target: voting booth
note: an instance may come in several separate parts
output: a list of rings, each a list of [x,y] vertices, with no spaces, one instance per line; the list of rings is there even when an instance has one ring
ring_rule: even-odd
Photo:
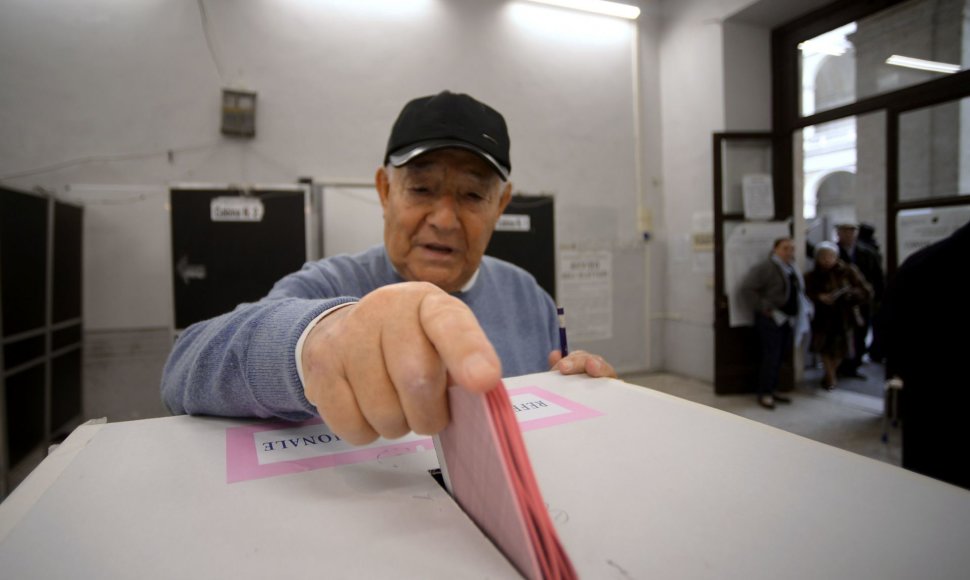
[[[227,186],[183,185],[172,188],[170,193],[174,311],[174,329],[183,329],[195,322],[214,317],[232,310],[240,303],[257,301],[268,293],[278,279],[300,269],[311,253],[308,229],[308,185],[282,185],[241,187]]]
[[[515,194],[499,219],[485,253],[520,266],[533,275],[540,286],[556,301],[557,296],[555,262],[555,208],[554,197],[550,195],[533,195]]]

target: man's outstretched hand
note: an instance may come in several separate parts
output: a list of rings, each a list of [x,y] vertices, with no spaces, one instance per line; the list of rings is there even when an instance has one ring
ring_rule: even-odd
[[[357,445],[369,443],[378,437],[397,438],[409,433],[434,434],[446,427],[449,419],[446,391],[449,382],[460,385],[472,392],[486,392],[500,383],[502,374],[500,360],[470,308],[431,283],[407,282],[383,287],[365,296],[359,303],[339,309],[322,319],[308,334],[302,353],[305,395],[333,432],[346,441]]]

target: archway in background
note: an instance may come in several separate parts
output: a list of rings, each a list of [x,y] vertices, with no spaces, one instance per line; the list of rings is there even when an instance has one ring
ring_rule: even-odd
[[[816,110],[827,110],[851,103],[855,101],[856,67],[852,53],[837,56],[824,56],[816,74],[814,89],[815,104]]]
[[[807,240],[814,244],[825,239],[832,239],[833,231],[835,225],[842,222],[858,222],[858,215],[856,205],[856,174],[848,171],[838,170],[829,173],[819,180],[816,192],[816,224],[811,231],[820,238]]]

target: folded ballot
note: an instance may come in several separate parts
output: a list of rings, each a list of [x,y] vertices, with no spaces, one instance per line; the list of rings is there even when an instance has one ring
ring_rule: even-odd
[[[460,387],[450,387],[449,392],[451,423],[435,439],[435,445],[446,487],[461,507],[524,576],[533,579],[576,579],[575,570],[561,545],[536,482],[516,417],[504,384],[484,395],[471,393]]]

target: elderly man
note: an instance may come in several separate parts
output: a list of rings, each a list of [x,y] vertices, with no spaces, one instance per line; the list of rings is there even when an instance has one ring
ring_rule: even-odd
[[[593,376],[617,376],[604,359],[578,350],[563,359],[557,349],[558,329],[555,304],[527,272],[502,261],[483,255],[495,226],[511,197],[509,139],[503,115],[467,95],[446,92],[408,102],[392,128],[383,166],[376,171],[376,186],[384,214],[384,244],[354,256],[339,256],[312,263],[279,281],[265,299],[187,328],[174,346],[162,378],[162,395],[171,412],[304,420],[318,413],[337,435],[354,444],[365,444],[380,436],[396,439],[410,431],[431,435],[446,427],[448,420],[446,385],[455,383],[473,392],[485,392],[499,384],[500,378],[554,368],[565,374],[585,372]]]
[[[863,362],[863,356],[866,352],[866,340],[873,318],[881,303],[884,291],[884,276],[881,256],[870,246],[858,241],[859,227],[854,223],[841,223],[836,226],[839,252],[839,259],[848,264],[856,265],[867,282],[872,286],[873,292],[872,299],[860,307],[863,325],[854,332],[853,354],[842,362],[838,370],[839,376],[866,380],[866,376],[859,372]]]
[[[758,403],[765,408],[774,409],[776,402],[791,403],[791,398],[777,391],[781,366],[785,355],[792,347],[793,331],[801,318],[805,316],[804,297],[804,282],[799,271],[794,266],[795,250],[792,238],[776,238],[770,255],[754,267],[745,278],[740,288],[742,295],[754,309],[756,330],[758,334],[761,355],[756,393]]]

